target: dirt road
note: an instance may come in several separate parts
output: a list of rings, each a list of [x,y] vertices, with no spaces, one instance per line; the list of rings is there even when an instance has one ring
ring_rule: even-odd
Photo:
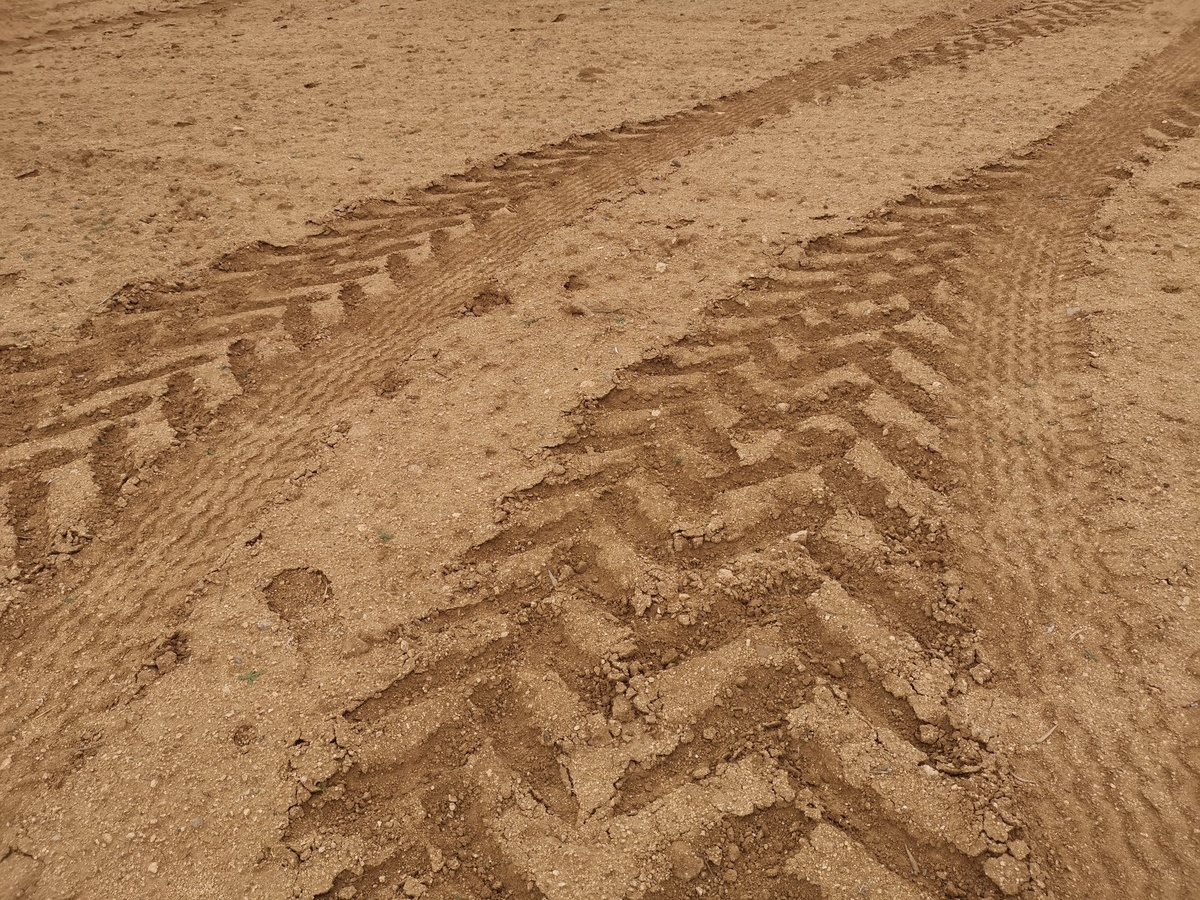
[[[0,176],[9,187],[0,233],[0,897],[673,898],[1200,898],[1200,655],[1195,576],[1200,557],[1200,117],[1200,3],[1095,0],[721,5],[714,2],[584,5],[443,3],[20,2],[0,34]]]

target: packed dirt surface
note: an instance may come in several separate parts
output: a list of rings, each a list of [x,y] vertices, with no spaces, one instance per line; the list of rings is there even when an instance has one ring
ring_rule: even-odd
[[[540,3],[207,0],[13,0],[0,34],[0,546],[0,898],[809,898],[1200,898],[1200,227],[1200,0],[944,0]]]

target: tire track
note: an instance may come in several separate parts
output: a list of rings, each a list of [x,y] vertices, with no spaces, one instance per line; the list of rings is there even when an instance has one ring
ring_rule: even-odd
[[[1028,157],[901,203],[854,234],[816,241],[799,260],[802,269],[749,283],[685,340],[628,372],[612,395],[587,405],[579,430],[557,453],[556,475],[504,504],[510,524],[455,574],[456,602],[408,634],[409,662],[393,685],[355,710],[340,742],[354,762],[328,772],[333,790],[301,797],[287,841],[300,860],[302,884],[360,888],[381,878],[470,891],[483,885],[518,896],[642,896],[692,879],[717,896],[746,896],[757,878],[783,894],[789,878],[831,891],[877,887],[897,896],[987,896],[1045,884],[1031,824],[988,730],[964,715],[965,697],[989,678],[988,658],[970,630],[972,592],[956,566],[974,556],[1004,586],[1050,566],[1049,553],[1000,541],[995,510],[966,518],[946,500],[978,457],[991,464],[986,483],[1011,492],[1024,522],[1061,521],[1059,467],[1074,456],[1077,425],[1032,460],[1018,463],[989,433],[1017,435],[1049,410],[1060,422],[1085,415],[1068,379],[1070,337],[1047,325],[1059,282],[1078,272],[1081,240],[1120,164],[1156,137],[1145,130],[1169,116],[1181,136],[1200,122],[1188,99],[1198,86],[1198,28],[1081,111]],[[1136,834],[1154,822],[1118,810],[1092,797],[1128,848],[1108,874],[1150,896],[1157,871],[1187,864],[1174,847]],[[766,817],[791,840],[791,852],[729,853],[728,838]],[[1029,371],[1049,382],[1051,400],[997,407],[983,399],[1023,388]],[[1060,578],[1083,585],[1087,557],[1065,540],[1055,548]],[[350,847],[350,858],[307,866],[316,845]],[[374,833],[368,823],[387,820],[390,833]],[[1172,787],[1189,768],[1171,765]]]
[[[185,1],[166,8],[138,10],[124,15],[73,24],[64,24],[33,35],[0,41],[0,51],[16,48],[15,53],[32,46],[31,53],[43,48],[46,43],[76,38],[89,33],[114,31],[121,28],[134,28],[164,20],[178,21],[200,14],[221,15],[235,5],[239,5],[245,0],[195,0],[189,3]]]
[[[38,649],[9,670],[21,681],[10,702],[28,709],[22,698],[51,697],[21,735],[22,751],[65,729],[76,730],[100,684],[113,703],[132,696],[157,647],[179,628],[192,597],[189,592],[244,524],[259,513],[331,429],[336,404],[383,378],[415,346],[421,330],[455,310],[487,302],[488,272],[497,260],[514,259],[543,234],[570,221],[600,198],[620,192],[632,177],[710,139],[742,131],[838,85],[902,76],[917,67],[950,63],[1028,35],[1049,34],[1140,3],[1040,4],[1012,11],[1012,3],[992,2],[976,5],[964,18],[931,20],[758,87],[662,120],[581,138],[446,179],[400,204],[367,203],[317,238],[295,248],[253,247],[224,259],[202,285],[133,286],[120,292],[71,353],[43,360],[30,351],[7,352],[5,387],[19,406],[5,432],[3,484],[17,516],[18,561],[23,577],[43,584],[6,611],[9,654],[18,642]],[[71,464],[91,480],[93,494],[129,503],[115,543],[137,550],[93,565],[89,525],[55,520],[53,503],[41,496],[48,474]],[[101,471],[96,443],[115,428],[122,449]],[[148,361],[132,380],[112,362],[133,349]],[[48,581],[39,571],[48,561],[66,565],[67,574]],[[79,688],[65,693],[54,674],[69,669]],[[58,595],[85,596],[89,601],[64,613]],[[16,764],[6,778],[20,782],[33,774]],[[127,679],[111,679],[137,659]],[[863,447],[862,465],[871,465],[870,447]],[[101,393],[76,386],[95,382]],[[842,523],[853,535],[857,520]]]
[[[159,456],[213,422],[221,408],[250,388],[255,395],[274,389],[298,371],[323,371],[325,397],[349,389],[334,370],[352,371],[393,347],[399,335],[410,338],[414,323],[428,322],[459,307],[487,306],[489,294],[477,258],[518,255],[529,242],[621,185],[627,178],[710,138],[732,133],[836,85],[901,75],[917,65],[945,64],[1012,40],[1000,3],[975,8],[965,34],[936,40],[959,23],[941,18],[863,46],[837,59],[666,120],[583,138],[445,180],[401,204],[369,202],[307,244],[287,249],[258,244],[221,260],[205,285],[130,285],[111,300],[113,311],[92,321],[82,342],[42,360],[31,351],[9,352],[6,389],[16,406],[0,427],[0,484],[25,497],[13,506],[28,511],[13,524],[20,537],[17,564],[34,575],[59,534],[71,528],[88,534],[88,522],[45,523],[39,504],[25,502],[49,472],[73,458],[86,471],[100,435],[113,425],[127,431],[140,452],[126,461],[126,479],[142,471]],[[1129,4],[1035,6],[1015,16],[1029,34],[1050,33]],[[347,338],[331,344],[338,323],[346,319],[351,335],[368,322],[378,329],[381,315],[393,323],[379,340],[357,347]],[[398,291],[415,291],[414,309],[395,309]],[[93,472],[94,494],[112,489]],[[121,362],[133,355],[146,361],[132,370]],[[446,280],[447,269],[462,273]]]
[[[981,540],[996,548],[1011,547],[1013,563],[1003,568],[1010,581],[999,589],[1031,596],[1060,577],[1078,586],[1090,585],[1097,569],[1089,556],[1075,563],[1062,557],[1060,545],[1082,553],[1079,538],[1039,530],[1064,520],[1054,507],[1068,491],[1088,491],[1087,468],[1095,466],[1093,443],[1088,437],[1085,418],[1090,406],[1080,387],[1081,328],[1074,319],[1072,280],[1083,274],[1089,230],[1121,167],[1135,162],[1146,149],[1161,149],[1170,143],[1159,129],[1167,128],[1177,137],[1193,133],[1200,122],[1200,66],[1190,54],[1197,43],[1195,30],[1155,61],[1097,99],[1088,112],[1057,130],[1053,148],[1036,155],[1012,179],[1031,186],[1026,196],[1014,195],[1003,227],[980,231],[977,250],[964,268],[963,281],[972,285],[972,302],[967,307],[974,339],[970,351],[980,360],[979,403],[989,403],[996,417],[989,429],[1006,432],[1002,439],[988,440],[981,428],[969,443],[976,455],[967,465],[986,474],[980,480],[999,494],[1018,484],[1030,486],[991,516]],[[1084,473],[1077,484],[1062,468],[1068,458]],[[1020,274],[1019,279],[999,279],[997,267]],[[1015,533],[1011,528],[1017,520],[1027,523]]]
[[[687,339],[626,372],[615,392],[590,406],[545,483],[505,502],[509,525],[454,574],[455,606],[412,629],[402,678],[354,711],[339,738],[355,765],[319,771],[326,786],[316,794],[304,783],[289,842],[307,890],[365,890],[370,883],[418,878],[451,894],[494,884],[514,896],[641,896],[687,880],[718,896],[744,896],[748,879],[779,892],[861,876],[909,896],[998,894],[991,877],[1001,865],[1029,880],[1028,846],[998,758],[964,713],[969,688],[987,672],[967,620],[968,595],[954,566],[948,519],[952,471],[942,455],[948,386],[963,379],[939,361],[952,339],[931,261],[950,262],[968,247],[935,227],[903,225],[904,212],[925,208],[915,200],[852,235],[819,241],[807,249],[807,268],[747,284]],[[766,816],[794,840],[789,855],[775,850],[709,859],[729,834]],[[837,847],[843,870],[813,866],[813,853]],[[340,872],[315,847],[353,847]],[[434,869],[445,858],[463,862],[459,870]],[[394,823],[388,834],[369,828],[380,820]],[[468,862],[467,846],[489,849]],[[906,845],[918,864],[895,854]]]
[[[995,569],[991,591],[1024,609],[1040,610],[1057,603],[1065,610],[1107,595],[1119,596],[1096,549],[1102,544],[1086,516],[1098,497],[1103,449],[1091,429],[1091,400],[1082,384],[1086,325],[1076,320],[1074,280],[1086,274],[1086,250],[1091,228],[1119,172],[1200,128],[1200,33],[1195,28],[1166,53],[1099,97],[1087,111],[1059,129],[1052,145],[1031,159],[1014,179],[1031,186],[1005,206],[1004,227],[979,231],[977,250],[964,269],[963,282],[971,286],[974,303],[967,308],[973,340],[967,351],[978,363],[981,376],[971,402],[980,412],[969,431],[964,465],[981,474],[975,493],[991,511],[977,533],[976,554],[986,547]],[[1131,749],[1096,731],[1087,712],[1050,702],[1047,713],[1073,736],[1055,746],[1063,788],[1099,818],[1073,817],[1071,845],[1105,850],[1087,861],[1092,876],[1110,885],[1113,896],[1167,896],[1183,888],[1195,866],[1183,822],[1173,820],[1164,797],[1200,798],[1200,775],[1184,749],[1155,761],[1153,770]],[[1117,651],[1138,651],[1145,640],[1112,616],[1106,640]],[[1128,801],[1114,805],[1110,785],[1121,785]],[[998,279],[998,269],[1021,273],[1020,279]]]
[[[415,289],[426,296],[447,292],[453,299],[431,307],[418,301],[405,324],[394,320],[387,342],[395,340],[395,329],[486,304],[486,275],[473,271],[473,286],[440,282],[448,265],[476,264],[479,254],[513,256],[548,229],[564,223],[633,176],[709,139],[732,134],[839,85],[899,77],[919,67],[949,64],[1027,36],[1050,34],[1139,3],[1042,4],[1007,14],[1008,3],[979,4],[966,17],[967,29],[956,19],[936,19],[848,51],[836,59],[663,120],[585,137],[448,178],[399,204],[368,202],[318,237],[296,247],[251,246],[225,257],[205,284],[130,285],[110,299],[110,312],[91,321],[81,342],[45,359],[12,354],[7,388],[18,404],[0,435],[1,483],[39,479],[48,468],[60,466],[60,450],[70,447],[86,467],[98,432],[114,423],[141,430],[142,442],[162,454],[180,439],[210,423],[223,405],[263,379],[262,368],[307,369],[356,363],[383,350],[383,340],[347,359],[328,342],[343,321],[353,331],[369,320],[378,327],[380,312],[393,317],[396,293]],[[18,561],[24,570],[42,564],[51,535],[17,524],[25,539]],[[313,360],[309,365],[288,364],[297,351]],[[131,370],[126,362],[135,348],[142,364]],[[558,209],[547,216],[552,204],[540,202],[548,192]]]

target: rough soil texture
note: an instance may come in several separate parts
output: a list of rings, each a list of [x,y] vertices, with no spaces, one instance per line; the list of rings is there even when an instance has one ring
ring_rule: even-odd
[[[642,3],[311,3],[16,0],[0,30],[0,557],[0,897],[9,898],[839,898],[1200,898],[1200,356],[1200,2],[1187,0]]]

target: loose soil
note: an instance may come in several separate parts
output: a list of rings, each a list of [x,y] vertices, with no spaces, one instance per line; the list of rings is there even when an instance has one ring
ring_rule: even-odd
[[[686,3],[441,3],[17,0],[0,28],[0,175],[8,186],[0,230],[0,897],[522,898],[1200,898],[1200,604],[1200,362],[1191,348],[1200,332],[1200,2],[1135,0]]]

